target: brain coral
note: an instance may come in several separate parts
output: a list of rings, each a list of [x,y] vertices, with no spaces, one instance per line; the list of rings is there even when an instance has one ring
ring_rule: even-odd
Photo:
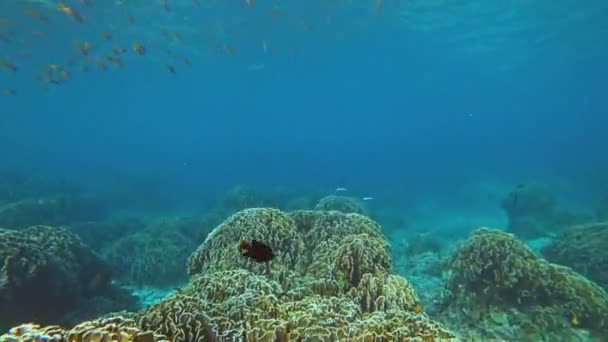
[[[62,329],[58,326],[52,326],[42,327],[38,325],[30,323],[21,325],[10,329],[8,333],[0,336],[0,342],[6,342],[29,341],[35,342],[52,341],[71,341],[88,342],[109,341],[132,342],[168,342],[165,336],[159,335],[149,331],[143,331],[137,327],[134,320],[125,318],[121,316],[116,316],[82,323],[69,330]]]
[[[365,216],[335,212],[303,211],[287,214],[277,209],[245,209],[229,218],[214,230],[188,260],[188,270],[192,280],[180,291],[140,313],[139,321],[143,329],[152,329],[177,341],[455,341],[454,335],[432,320],[419,309],[417,297],[409,283],[403,278],[390,274],[390,258],[387,244],[377,224]],[[267,265],[254,263],[241,256],[238,249],[240,239],[260,239],[275,249],[276,257]]]
[[[608,222],[590,224],[575,226],[564,230],[547,246],[543,249],[542,253],[549,261],[567,266],[596,282],[604,288],[608,290]]]
[[[101,261],[83,245],[77,236],[64,229],[44,226],[35,226],[18,232],[10,230],[0,229],[0,303],[3,308],[11,308],[11,310],[0,310],[0,325],[11,325],[34,316],[42,322],[48,322],[73,308],[87,293],[89,284],[98,271],[104,269]]]
[[[457,247],[448,262],[452,271],[445,285],[451,294],[447,302],[458,312],[475,313],[475,320],[482,320],[491,316],[487,312],[516,310],[529,315],[529,319],[546,322],[560,320],[572,321],[575,328],[586,328],[602,336],[608,333],[608,295],[598,286],[568,268],[549,263],[539,258],[522,242],[509,233],[485,228],[481,228],[471,233],[468,239]],[[560,315],[556,317],[537,317],[543,315]],[[537,329],[549,329],[539,325]],[[544,307],[551,310],[538,310]],[[566,329],[574,328],[569,325]]]

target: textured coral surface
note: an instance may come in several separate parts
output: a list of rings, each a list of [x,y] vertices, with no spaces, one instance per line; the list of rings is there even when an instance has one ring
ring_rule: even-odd
[[[141,328],[154,330],[177,341],[443,341],[456,340],[455,336],[425,314],[419,305],[417,296],[407,280],[389,273],[391,261],[387,244],[377,223],[362,215],[315,211],[299,211],[288,214],[274,209],[248,209],[237,213],[216,228],[189,258],[188,269],[192,281],[176,293],[139,314]],[[265,242],[275,250],[276,258],[267,264],[258,264],[243,257],[238,250],[240,239],[257,239]]]
[[[575,341],[580,329],[585,329],[598,336],[605,336],[608,332],[608,294],[600,287],[569,268],[549,263],[535,255],[526,245],[511,234],[497,230],[482,228],[472,232],[468,239],[457,247],[448,262],[451,273],[445,286],[451,295],[447,298],[448,314],[455,316],[461,315],[461,321],[477,326],[481,329],[485,326],[490,326],[494,329],[501,326],[517,327],[514,331],[486,331],[490,336],[514,339],[529,339],[535,336],[532,340],[547,341],[557,338],[569,338]]]
[[[165,336],[159,335],[149,331],[143,331],[136,326],[136,322],[132,319],[125,318],[121,316],[114,316],[81,323],[71,329],[64,329],[58,326],[48,326],[42,327],[38,325],[30,323],[21,325],[10,329],[8,333],[0,336],[0,342],[5,342],[30,341],[35,342],[58,341],[90,342],[109,341],[132,342],[168,342]]]
[[[543,249],[542,253],[549,261],[567,266],[589,278],[608,290],[608,222],[598,223],[576,226],[564,230],[547,246]]]
[[[322,197],[317,204],[314,209],[320,211],[338,211],[344,213],[350,213],[367,214],[367,210],[364,205],[362,201],[354,197],[333,195]]]
[[[0,312],[0,327],[7,327],[30,317],[34,314],[40,322],[46,323],[56,319],[62,314],[76,307],[79,300],[90,294],[87,284],[95,277],[96,272],[102,269],[101,261],[83,244],[77,236],[65,229],[43,226],[34,226],[21,231],[0,229],[0,304],[3,309]]]

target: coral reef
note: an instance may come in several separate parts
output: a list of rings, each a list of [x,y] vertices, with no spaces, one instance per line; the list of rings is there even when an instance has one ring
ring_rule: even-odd
[[[558,231],[568,226],[593,221],[592,217],[568,212],[557,208],[554,196],[544,187],[537,185],[525,185],[521,184],[516,187],[507,197],[502,200],[501,205],[508,217],[508,230],[522,238],[534,238]]]
[[[482,327],[498,314],[516,310],[518,318],[521,322],[519,330],[509,332],[509,336],[502,336],[496,331],[485,331],[487,338],[501,338],[519,340],[527,340],[530,336],[541,332],[547,336],[574,336],[573,330],[586,329],[599,336],[605,336],[608,332],[608,296],[605,291],[595,284],[568,268],[552,264],[540,258],[522,242],[513,235],[502,231],[482,228],[471,233],[467,240],[459,244],[447,262],[451,272],[445,285],[450,294],[446,297],[446,304],[451,310],[452,316],[460,316],[459,324],[472,324]]]
[[[143,230],[126,236],[104,248],[101,253],[108,262],[115,267],[117,279],[129,284],[155,286],[161,287],[177,285],[185,281],[187,277],[183,264],[196,246],[193,240],[174,229],[172,225],[161,222]]]
[[[501,206],[506,212],[508,219],[508,230],[522,237],[529,238],[540,236],[553,229],[552,224],[552,219],[555,208],[555,201],[552,195],[544,187],[520,185],[510,193],[502,200]]]
[[[45,226],[34,226],[21,231],[0,229],[0,298],[0,305],[11,310],[0,310],[0,321],[4,327],[35,317],[43,324],[57,321],[60,316],[78,308],[81,302],[92,296],[104,294],[110,286],[109,278],[105,277],[105,266],[80,240],[77,236],[65,229]]]
[[[63,329],[57,325],[42,327],[39,325],[30,323],[21,325],[10,329],[8,333],[0,336],[0,342],[32,341],[32,342],[55,341],[76,341],[87,342],[110,341],[133,342],[168,342],[166,337],[155,333],[151,331],[143,331],[137,327],[134,320],[120,316],[114,316],[81,323],[69,330]]]
[[[211,224],[210,220],[215,221],[215,217],[210,218],[204,217],[200,218],[176,216],[162,219],[147,225],[139,220],[130,218],[118,219],[101,222],[88,222],[71,225],[70,229],[80,236],[112,266],[116,279],[129,284],[156,286],[172,286],[183,283],[187,276],[183,265],[188,256],[195,248],[205,238]]]
[[[555,263],[564,265],[569,267],[601,285],[604,289],[608,290],[608,222],[575,226],[564,230],[542,250],[543,255],[550,261]]]
[[[48,225],[64,225],[76,222],[85,221],[98,220],[104,218],[106,214],[106,209],[104,204],[100,201],[94,198],[83,196],[54,196],[54,197],[31,199],[26,199],[15,202],[8,203],[0,206],[0,227],[14,229],[19,229],[41,224]]]
[[[324,197],[319,200],[314,209],[318,211],[338,211],[344,213],[355,213],[364,215],[368,215],[368,211],[362,201],[354,197],[333,195],[329,195]]]
[[[239,340],[258,341],[318,340],[323,341],[351,340],[364,341],[455,341],[456,337],[422,312],[417,296],[408,282],[403,278],[390,274],[391,261],[387,244],[377,224],[363,215],[316,211],[299,211],[287,214],[278,209],[245,209],[233,215],[216,228],[188,259],[188,271],[192,280],[176,293],[140,313],[139,322],[143,329],[150,329],[166,335],[175,341]],[[269,264],[259,264],[242,257],[238,249],[240,239],[259,239],[272,247],[276,256]]]

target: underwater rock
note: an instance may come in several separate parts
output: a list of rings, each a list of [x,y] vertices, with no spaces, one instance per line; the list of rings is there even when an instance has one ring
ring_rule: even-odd
[[[544,236],[558,231],[569,226],[593,221],[592,217],[575,213],[571,213],[557,208],[555,198],[546,188],[536,185],[519,185],[501,201],[501,206],[506,212],[508,219],[508,230],[521,238],[530,239]]]
[[[604,222],[575,226],[564,230],[553,239],[551,243],[542,250],[543,255],[551,262],[567,266],[594,281],[608,291],[608,222]]]
[[[20,229],[40,224],[51,225],[65,225],[76,222],[85,221],[94,221],[103,219],[106,215],[106,209],[103,203],[93,198],[78,196],[58,196],[54,197],[37,199],[28,199],[6,204],[0,207],[0,227],[12,229]]]
[[[207,238],[188,259],[188,272],[191,276],[190,282],[174,294],[140,313],[139,322],[142,329],[155,329],[175,341],[232,339],[285,341],[308,340],[328,340],[443,341],[457,341],[455,335],[427,316],[419,305],[417,295],[406,279],[390,273],[391,261],[387,244],[377,223],[363,215],[318,211],[301,211],[286,213],[276,209],[259,208],[240,211],[230,217],[211,232]],[[241,239],[262,241],[271,247],[276,255],[269,263],[256,263],[241,255],[238,248]]]
[[[355,213],[364,215],[368,215],[368,211],[365,207],[364,203],[359,199],[354,197],[333,195],[322,197],[319,201],[313,210],[322,211],[336,211],[344,213]]]
[[[110,288],[109,278],[98,282],[100,272],[104,272],[105,266],[81,241],[77,236],[65,229],[45,226],[34,226],[21,231],[0,229],[0,305],[3,309],[0,313],[1,329],[22,321],[30,321],[34,319],[43,324],[57,322],[60,316],[78,308],[82,301],[91,296],[102,295]]]
[[[465,326],[469,325],[488,329],[481,331],[488,338],[501,338],[509,340],[524,340],[533,335],[538,336],[537,341],[576,340],[579,329],[587,329],[594,335],[599,337],[608,335],[608,294],[599,286],[568,268],[550,263],[540,258],[521,241],[512,234],[497,230],[482,228],[471,233],[468,239],[457,246],[447,262],[450,272],[446,282],[446,289],[449,294],[445,299],[446,308],[444,314],[452,320],[452,324]],[[490,321],[497,314],[504,313],[517,318],[519,326],[506,331],[501,331],[498,326]]]

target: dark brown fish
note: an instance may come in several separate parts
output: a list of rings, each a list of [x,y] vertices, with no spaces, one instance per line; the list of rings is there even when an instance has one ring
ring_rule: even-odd
[[[274,255],[272,249],[268,246],[263,243],[253,239],[250,243],[245,240],[241,240],[240,245],[240,250],[242,255],[251,258],[260,263],[267,262],[273,259]]]

